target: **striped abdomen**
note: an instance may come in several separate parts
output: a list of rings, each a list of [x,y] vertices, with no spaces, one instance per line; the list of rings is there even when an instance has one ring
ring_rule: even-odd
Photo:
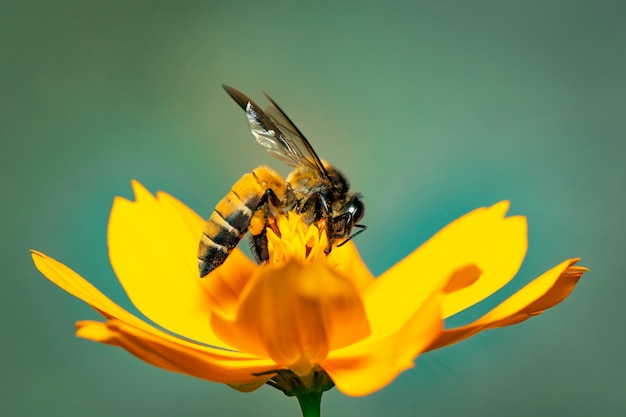
[[[218,204],[205,225],[200,241],[198,251],[198,264],[201,278],[205,276],[223,263],[248,230],[253,217],[262,206],[267,206],[263,198],[269,188],[281,201],[284,197],[285,183],[278,173],[266,167],[259,167],[244,176],[237,181],[229,192]],[[260,234],[262,230],[250,230],[254,234]]]

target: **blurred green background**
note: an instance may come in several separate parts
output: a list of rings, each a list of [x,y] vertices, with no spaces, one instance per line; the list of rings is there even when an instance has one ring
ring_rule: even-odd
[[[356,238],[364,259],[376,275],[387,269],[451,220],[474,208],[510,198],[512,213],[528,215],[530,244],[526,262],[510,286],[454,322],[469,321],[545,270],[568,257],[580,256],[591,270],[570,298],[553,310],[513,328],[487,332],[462,343],[424,356],[381,392],[356,400],[331,391],[323,400],[324,416],[626,416],[626,360],[624,250],[626,187],[626,18],[623,1],[435,1],[389,2],[186,1],[101,1],[1,1],[0,6],[0,119],[2,198],[0,317],[2,323],[0,413],[4,416],[296,416],[298,403],[267,387],[251,394],[153,368],[119,349],[74,338],[74,321],[98,317],[94,311],[45,280],[34,268],[27,250],[34,247],[66,263],[122,305],[130,307],[107,262],[106,237],[108,214],[114,195],[131,196],[130,179],[138,179],[152,191],[165,190],[205,216],[243,173],[264,162],[288,172],[252,141],[244,115],[219,86],[229,83],[262,103],[261,88],[273,96],[311,140],[320,155],[342,169],[366,198],[368,231]]]

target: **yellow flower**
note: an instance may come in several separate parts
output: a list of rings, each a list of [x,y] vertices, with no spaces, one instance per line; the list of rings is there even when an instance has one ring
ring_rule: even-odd
[[[68,267],[39,252],[33,251],[34,264],[48,279],[90,305],[104,317],[105,321],[78,321],[78,337],[119,346],[148,363],[164,369],[230,385],[242,391],[254,390],[266,382],[294,395],[286,387],[295,381],[306,387],[321,383],[326,390],[334,383],[345,395],[362,396],[384,387],[402,371],[413,366],[414,359],[423,352],[454,343],[486,329],[518,323],[564,300],[586,269],[574,265],[578,259],[568,259],[550,269],[477,321],[459,328],[443,329],[443,320],[485,299],[510,281],[519,269],[527,249],[526,222],[522,216],[505,217],[508,201],[475,210],[448,225],[409,256],[375,279],[361,260],[351,241],[325,256],[326,236],[314,226],[308,227],[293,213],[277,219],[279,235],[267,228],[271,261],[259,267],[236,248],[224,264],[202,280],[198,276],[196,250],[205,220],[170,195],[160,192],[155,197],[134,181],[135,202],[116,197],[111,213],[108,232],[110,258],[114,271],[133,304],[154,324],[144,321],[121,308]]]

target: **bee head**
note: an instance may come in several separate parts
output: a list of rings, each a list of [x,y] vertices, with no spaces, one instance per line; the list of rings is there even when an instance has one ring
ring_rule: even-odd
[[[331,235],[332,239],[345,239],[350,240],[355,235],[365,229],[365,226],[356,224],[362,219],[364,212],[364,204],[359,193],[354,193],[349,199],[346,204],[341,207],[339,214],[332,219]],[[361,230],[351,236],[352,228],[356,226]]]
[[[362,196],[358,193],[355,193],[349,201],[346,207],[345,211],[351,214],[351,226],[359,222],[362,218],[364,214],[365,207],[363,201],[361,200]]]

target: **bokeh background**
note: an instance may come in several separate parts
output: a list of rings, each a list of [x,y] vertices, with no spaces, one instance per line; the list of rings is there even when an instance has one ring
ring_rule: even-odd
[[[448,222],[474,208],[510,198],[512,213],[528,215],[530,241],[527,259],[511,285],[455,321],[466,323],[542,272],[568,257],[580,256],[591,269],[569,299],[555,309],[515,327],[487,332],[460,344],[424,356],[386,388],[368,397],[353,399],[334,391],[324,395],[324,416],[626,416],[626,362],[624,248],[626,188],[626,28],[623,2],[574,0],[361,2],[215,1],[58,1],[3,1],[0,5],[0,165],[2,185],[0,320],[2,326],[0,412],[4,416],[296,416],[297,402],[266,386],[252,395],[151,367],[118,349],[74,338],[74,321],[98,317],[91,309],[48,282],[34,269],[27,250],[34,247],[66,263],[124,306],[131,307],[108,265],[105,228],[114,195],[131,197],[130,179],[137,179],[153,191],[166,190],[206,217],[239,176],[263,162],[288,172],[254,143],[242,112],[219,87],[222,83],[233,85],[262,103],[261,88],[271,93],[311,140],[319,154],[341,168],[366,198],[368,231],[356,238],[364,259],[376,275],[397,262]]]

